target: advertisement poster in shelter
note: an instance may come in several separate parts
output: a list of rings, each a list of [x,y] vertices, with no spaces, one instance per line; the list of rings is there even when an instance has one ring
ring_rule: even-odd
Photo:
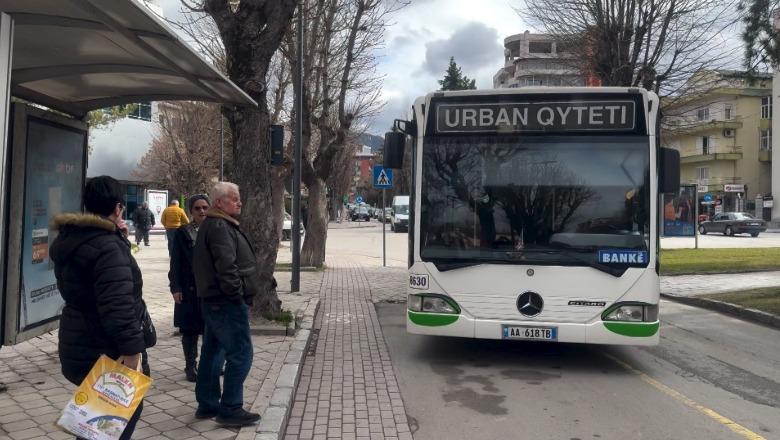
[[[663,232],[666,237],[677,236],[694,236],[696,227],[695,214],[696,186],[691,185],[689,186],[681,186],[677,194],[664,194],[663,199],[663,223],[664,227]]]
[[[23,233],[21,293],[21,310],[19,328],[23,330],[59,316],[64,303],[57,288],[52,262],[49,256],[49,248],[58,233],[49,227],[52,217],[63,212],[80,212],[82,191],[84,180],[84,162],[85,132],[30,117],[27,134],[27,151]]]
[[[147,191],[147,200],[149,207],[155,218],[155,224],[152,229],[155,230],[160,230],[165,228],[162,225],[161,218],[163,210],[168,206],[168,190],[151,190],[151,189]]]

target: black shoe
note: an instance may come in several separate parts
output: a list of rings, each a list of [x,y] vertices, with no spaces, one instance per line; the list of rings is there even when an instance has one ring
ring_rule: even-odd
[[[150,244],[149,243],[145,243],[145,246],[150,246]]]
[[[237,410],[229,415],[217,415],[215,421],[220,424],[226,426],[237,427],[253,425],[260,420],[260,415],[256,413],[252,413],[247,411],[242,408]]]
[[[208,419],[216,417],[218,414],[218,410],[203,410],[199,408],[196,410],[195,417],[197,419]]]

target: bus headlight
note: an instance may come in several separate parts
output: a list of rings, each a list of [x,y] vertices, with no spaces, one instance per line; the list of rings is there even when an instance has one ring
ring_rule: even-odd
[[[602,319],[606,321],[640,322],[654,322],[658,320],[658,305],[642,304],[617,304],[612,307],[602,315]]]
[[[419,312],[451,314],[460,314],[460,309],[452,299],[438,295],[432,295],[410,294],[407,301],[407,307],[410,311]]]

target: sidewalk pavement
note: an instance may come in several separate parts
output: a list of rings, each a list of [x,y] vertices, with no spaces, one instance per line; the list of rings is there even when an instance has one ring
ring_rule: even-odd
[[[265,419],[256,427],[238,429],[221,427],[212,420],[198,420],[193,417],[196,407],[194,384],[186,381],[183,373],[184,361],[180,340],[173,326],[173,303],[168,288],[168,254],[164,235],[152,235],[150,247],[144,247],[136,256],[144,276],[144,295],[158,332],[158,345],[148,350],[154,383],[145,400],[144,409],[133,439],[183,439],[204,440],[255,439],[258,431],[273,429],[275,413],[290,405],[295,377],[289,375],[297,373],[308,338],[308,331],[300,330],[297,336],[273,335],[253,335],[254,357],[252,369],[245,383],[245,406],[262,413]],[[75,389],[61,374],[57,350],[57,335],[55,331],[14,346],[0,348],[0,380],[8,389],[0,394],[0,439],[20,440],[31,439],[73,439],[71,435],[60,430],[54,423]],[[301,316],[309,315],[310,326],[318,300],[317,295],[323,274],[319,272],[303,273],[301,286],[313,294],[307,295],[280,294],[284,307]],[[289,285],[279,280],[280,290],[289,292]],[[278,438],[278,429],[271,437]],[[285,390],[289,398],[284,402]]]
[[[780,271],[766,271],[762,272],[755,272],[728,274],[661,276],[661,293],[679,296],[696,296],[705,294],[735,291],[756,288],[780,286]]]
[[[308,350],[286,431],[285,439],[407,439],[412,440],[412,436],[398,385],[373,302],[385,300],[402,300],[405,296],[405,268],[363,268],[357,258],[329,258],[320,293],[321,299],[320,308],[315,321],[314,336]]]

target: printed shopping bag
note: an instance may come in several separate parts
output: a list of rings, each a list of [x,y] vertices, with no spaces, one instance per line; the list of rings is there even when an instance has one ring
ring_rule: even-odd
[[[151,385],[152,379],[119,363],[102,354],[69,401],[57,423],[62,428],[80,437],[91,440],[115,440],[119,438],[129,420]]]

